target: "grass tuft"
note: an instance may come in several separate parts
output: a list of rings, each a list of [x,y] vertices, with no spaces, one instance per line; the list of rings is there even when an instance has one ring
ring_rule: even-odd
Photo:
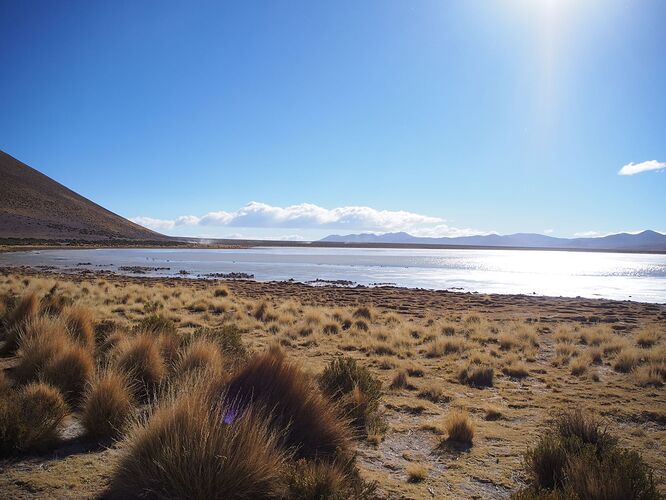
[[[271,424],[281,435],[286,446],[294,451],[297,458],[336,458],[340,453],[347,454],[350,444],[349,439],[350,435],[348,427],[339,417],[336,406],[323,397],[309,377],[294,364],[288,362],[279,350],[274,349],[252,357],[243,369],[238,372],[229,382],[226,397],[228,404],[237,406],[241,410],[249,405],[259,405],[271,410]]]
[[[137,425],[121,445],[121,456],[115,465],[106,497],[113,499],[136,498],[235,498],[242,499],[283,497],[286,487],[283,475],[286,454],[279,449],[279,436],[271,430],[264,415],[248,407],[240,417],[228,424],[223,418],[233,410],[221,402],[209,399],[206,395],[210,391],[201,387],[194,387],[188,393],[166,398],[146,421]]]
[[[129,422],[134,410],[134,403],[133,392],[127,376],[123,373],[107,369],[98,376],[89,386],[86,392],[81,418],[82,423],[88,436],[99,439],[114,438],[122,433]]]

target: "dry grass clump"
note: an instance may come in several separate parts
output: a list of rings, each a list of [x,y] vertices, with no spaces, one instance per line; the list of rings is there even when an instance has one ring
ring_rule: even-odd
[[[375,486],[367,483],[360,479],[358,472],[353,468],[353,464],[348,463],[324,462],[300,459],[289,466],[287,477],[288,491],[286,498],[301,499],[327,499],[334,500],[375,498],[374,492]]]
[[[43,451],[59,440],[59,434],[64,418],[69,414],[69,409],[61,393],[55,388],[43,383],[32,383],[17,391],[10,389],[0,396],[0,456],[9,456],[28,451]]]
[[[26,435],[23,437],[21,447],[26,450],[36,450],[49,446],[59,439],[59,432],[63,421],[70,411],[61,393],[55,388],[44,383],[33,383],[26,386],[21,390],[19,399],[20,405],[19,412],[26,429]]]
[[[264,407],[270,410],[270,424],[280,435],[286,446],[294,451],[297,458],[334,458],[341,454],[346,454],[350,448],[349,429],[339,417],[336,406],[322,396],[311,379],[294,364],[288,362],[282,352],[275,348],[265,353],[253,356],[247,363],[228,383],[226,398],[227,404],[241,412],[250,405]]]
[[[199,371],[206,371],[211,376],[218,377],[224,372],[224,363],[223,358],[217,343],[211,340],[201,337],[190,343],[185,350],[180,353],[180,357],[176,365],[176,375],[180,376]]]
[[[540,439],[536,447],[526,452],[525,463],[530,478],[531,486],[518,494],[516,498],[583,498],[595,500],[610,499],[660,499],[650,470],[638,453],[620,448],[615,438],[609,434],[597,419],[579,410],[573,410],[562,414],[554,421]]]
[[[115,361],[115,366],[129,377],[132,382],[136,384],[136,389],[146,395],[152,393],[166,373],[166,367],[160,352],[160,346],[158,340],[153,336],[145,333],[123,339],[118,346]]]
[[[102,439],[117,437],[123,432],[133,414],[135,401],[128,377],[124,374],[110,369],[106,369],[94,379],[87,389],[82,410],[81,421],[88,436],[95,438]]]
[[[408,374],[406,370],[399,370],[394,377],[390,385],[390,389],[414,389],[414,387],[409,381]]]
[[[648,386],[661,387],[666,383],[666,364],[662,363],[650,363],[639,367],[634,371],[634,375],[636,382],[639,386],[646,387]]]
[[[570,327],[562,326],[558,326],[553,336],[554,340],[558,343],[574,343],[575,341],[574,333]]]
[[[570,363],[571,374],[575,376],[581,376],[586,373],[591,361],[589,357],[585,356],[580,356]]]
[[[328,323],[323,326],[322,330],[324,334],[331,335],[335,335],[339,334],[340,328],[337,323]]]
[[[79,306],[72,306],[65,309],[61,315],[64,320],[69,334],[77,343],[90,350],[94,349],[95,343],[95,337],[93,321],[93,313],[90,309]]]
[[[279,449],[280,436],[270,428],[265,415],[248,406],[238,418],[230,419],[234,410],[220,399],[210,400],[206,387],[193,387],[188,393],[166,398],[146,421],[137,425],[122,444],[121,455],[114,468],[107,494],[107,498],[237,498],[242,499],[283,497],[286,487],[283,475],[287,454]]]
[[[229,292],[227,288],[223,287],[219,287],[214,290],[214,297],[218,298],[221,297],[225,297],[229,296]]]
[[[450,412],[445,420],[444,425],[446,432],[446,442],[453,442],[467,445],[471,445],[474,437],[474,427],[468,413],[457,409]]]
[[[12,307],[7,306],[6,321],[8,327],[18,325],[20,325],[29,321],[38,315],[40,306],[40,301],[37,293],[32,292],[25,295]]]
[[[466,349],[466,344],[464,339],[459,337],[449,337],[445,338],[438,338],[429,343],[425,355],[430,358],[440,357],[447,354],[460,353]]]
[[[611,341],[615,335],[612,332],[607,326],[597,326],[597,327],[585,329],[581,331],[580,336],[580,342],[585,345],[598,346]]]
[[[14,371],[14,376],[20,383],[26,383],[37,379],[39,375],[50,361],[72,343],[65,332],[63,322],[47,317],[43,317],[31,321],[24,326],[19,337],[19,362]]]
[[[598,365],[603,363],[603,349],[598,346],[592,346],[587,349],[587,355],[590,361],[594,364]]]
[[[319,377],[319,384],[324,393],[334,400],[340,400],[345,411],[357,429],[370,433],[373,427],[382,427],[381,420],[378,414],[378,410],[381,397],[381,382],[373,376],[367,368],[358,365],[355,359],[347,357],[339,357],[330,362]]]
[[[277,317],[276,313],[272,309],[270,305],[266,301],[262,301],[255,305],[253,310],[252,315],[256,320],[264,322],[268,322],[275,321]]]
[[[520,360],[517,356],[512,356],[505,359],[505,364],[502,369],[502,373],[510,377],[519,378],[524,378],[529,375],[529,371],[527,367],[524,362]]]
[[[439,403],[445,402],[450,400],[450,397],[444,394],[442,387],[436,383],[429,383],[422,387],[418,394],[417,394],[419,398],[428,400],[436,404]]]
[[[651,325],[640,330],[636,336],[636,342],[639,347],[645,348],[649,348],[655,345],[660,339],[660,333],[658,325]]]
[[[16,305],[7,304],[7,299],[2,301],[7,310],[0,325],[0,331],[5,342],[0,353],[3,355],[14,354],[18,347],[20,333],[23,326],[38,316],[40,303],[37,294],[33,292],[22,297]]]
[[[91,378],[94,372],[94,361],[90,352],[85,348],[77,344],[70,344],[64,346],[56,355],[52,357],[44,367],[40,377],[44,380],[60,390],[69,404],[76,405],[80,402],[87,383]]]
[[[353,313],[354,318],[366,320],[371,322],[376,314],[375,309],[371,306],[359,306]]]
[[[613,366],[614,370],[619,372],[626,373],[633,371],[636,366],[641,362],[641,354],[634,349],[630,349],[621,351],[616,357],[614,361]]]
[[[408,479],[407,478],[408,482],[413,483],[418,483],[423,481],[428,477],[429,468],[425,464],[419,463],[412,463],[407,466],[406,471]]]
[[[460,369],[458,373],[458,379],[461,383],[469,385],[473,387],[490,387],[493,385],[494,373],[494,369],[489,363],[479,359],[472,359],[468,364]]]

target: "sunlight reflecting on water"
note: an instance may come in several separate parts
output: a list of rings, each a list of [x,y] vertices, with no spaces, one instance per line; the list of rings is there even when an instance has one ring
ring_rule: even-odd
[[[536,294],[540,295],[597,297],[666,303],[666,255],[549,251],[394,249],[309,248],[284,248],[283,247],[227,250],[171,249],[131,249],[51,250],[0,254],[0,265],[54,266],[59,269],[73,271],[82,269],[119,271],[120,266],[143,266],[168,269],[149,269],[147,276],[177,276],[180,270],[187,271],[193,277],[205,277],[210,273],[240,272],[254,274],[257,280],[349,280],[359,284],[390,283],[399,286],[470,291],[486,293]],[[85,267],[76,264],[90,262]]]

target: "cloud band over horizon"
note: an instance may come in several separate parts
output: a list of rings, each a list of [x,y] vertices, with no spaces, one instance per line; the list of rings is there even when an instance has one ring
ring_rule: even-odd
[[[170,219],[161,219],[144,216],[130,218],[131,221],[148,228],[160,231],[166,231],[185,226],[198,227],[288,228],[295,229],[318,229],[381,232],[408,231],[417,236],[468,236],[488,233],[472,229],[451,227],[447,224],[445,219],[404,211],[379,210],[364,206],[348,206],[329,209],[308,203],[280,207],[253,201],[234,212],[220,211],[210,212],[202,216],[186,215]]]

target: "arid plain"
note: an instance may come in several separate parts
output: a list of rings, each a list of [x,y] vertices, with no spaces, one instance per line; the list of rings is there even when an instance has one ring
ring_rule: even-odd
[[[380,384],[376,408],[353,432],[349,446],[352,468],[360,473],[353,486],[338,490],[371,497],[410,498],[508,497],[529,488],[535,477],[526,464],[525,453],[534,447],[552,419],[571,408],[585,410],[611,432],[623,449],[637,451],[651,468],[658,491],[666,492],[666,379],[666,306],[602,300],[483,295],[393,288],[360,288],[316,287],[293,283],[135,278],[110,275],[61,275],[4,269],[0,278],[0,296],[5,297],[5,325],[21,300],[32,295],[38,305],[30,322],[41,315],[90,323],[92,369],[85,371],[80,392],[84,399],[110,366],[117,366],[125,345],[157,320],[170,334],[157,333],[162,371],[158,370],[153,390],[171,384],[202,333],[233,328],[247,356],[281,350],[288,364],[299,367],[303,378],[320,382],[335,360],[351,358]],[[58,423],[53,441],[39,452],[25,451],[1,461],[0,489],[11,498],[52,497],[89,497],[108,493],[128,448],[125,430],[106,441],[92,440],[85,402],[70,401]],[[18,392],[27,349],[20,346],[2,359],[3,380]],[[223,349],[220,361],[221,381],[235,380],[244,365]],[[152,402],[140,399],[131,408],[129,421],[146,412]]]

